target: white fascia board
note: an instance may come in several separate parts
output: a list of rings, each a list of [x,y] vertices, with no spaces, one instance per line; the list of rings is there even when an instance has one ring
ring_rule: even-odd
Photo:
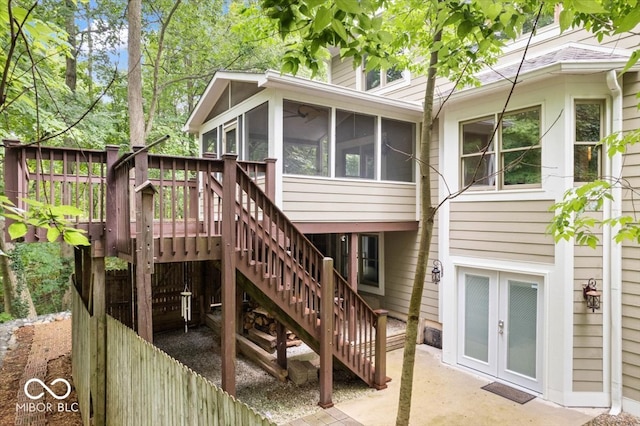
[[[596,72],[605,72],[613,69],[620,70],[626,65],[626,61],[605,61],[592,60],[588,61],[571,61],[554,63],[520,75],[518,77],[518,84],[552,77],[559,74],[592,74]],[[504,78],[489,83],[479,87],[474,87],[461,90],[453,94],[449,97],[448,102],[455,102],[475,97],[486,95],[512,86],[512,78]],[[442,98],[438,100],[441,102]]]
[[[191,133],[197,132],[209,113],[211,109],[225,88],[227,83],[232,80],[236,81],[251,82],[257,83],[263,78],[263,74],[240,72],[217,71],[211,80],[189,117],[182,129],[183,131]]]
[[[423,108],[420,103],[403,101],[384,97],[339,86],[317,81],[284,75],[274,71],[267,71],[262,80],[257,84],[261,87],[280,89],[287,89],[313,96],[321,95],[323,97],[344,101],[347,100],[360,103],[365,103],[370,107],[375,107],[379,108],[383,111],[391,111],[402,114],[410,114],[416,116],[417,119],[421,118]]]

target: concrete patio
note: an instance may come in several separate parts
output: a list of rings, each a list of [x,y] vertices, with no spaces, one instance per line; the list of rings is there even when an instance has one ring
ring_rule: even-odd
[[[524,404],[517,403],[482,389],[490,380],[447,366],[440,361],[440,350],[421,344],[417,349],[412,404],[411,425],[508,425],[581,426],[607,409],[574,409],[566,408],[536,398]],[[322,411],[290,423],[290,425],[348,425],[385,426],[395,424],[400,383],[400,376],[402,360],[402,348],[388,353],[387,375],[393,378],[386,390],[371,393],[362,398],[340,403],[331,409]]]

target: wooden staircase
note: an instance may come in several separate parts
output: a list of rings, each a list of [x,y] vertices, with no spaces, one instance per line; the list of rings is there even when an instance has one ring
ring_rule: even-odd
[[[241,166],[237,166],[235,194],[235,227],[233,231],[235,266],[240,275],[236,278],[250,294],[257,289],[261,295],[253,294],[265,304],[265,297],[269,302],[265,308],[280,311],[275,314],[286,326],[297,334],[313,349],[319,351],[323,332],[327,330],[322,323],[322,310],[326,307],[331,310],[330,321],[332,356],[372,387],[381,389],[386,387],[384,356],[375,357],[386,352],[386,312],[372,310],[335,269],[325,272],[324,265],[326,259],[269,198]],[[222,197],[223,185],[217,181],[210,181],[211,189]],[[330,291],[322,286],[332,286]]]

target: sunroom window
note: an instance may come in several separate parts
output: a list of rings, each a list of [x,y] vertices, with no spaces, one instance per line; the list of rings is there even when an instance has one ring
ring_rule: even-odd
[[[246,160],[253,161],[262,161],[268,157],[268,103],[266,102],[245,113],[245,128],[246,150]]]
[[[341,177],[363,178],[368,179],[375,179],[375,163],[376,117],[357,113],[349,111],[336,110],[336,176]]]
[[[574,152],[574,182],[588,182],[597,179],[601,173],[601,146],[597,144],[603,136],[603,102],[600,100],[583,100],[575,102],[575,129]]]
[[[541,182],[541,156],[540,107],[505,113],[504,117],[498,130],[494,131],[498,118],[497,114],[461,124],[462,147],[461,164],[463,185],[489,189],[539,186]]]
[[[329,176],[329,156],[330,112],[329,108],[316,105],[285,100],[283,104],[283,133],[284,155],[283,163],[284,173],[293,174],[319,176]]]
[[[381,122],[382,134],[382,153],[381,157],[382,165],[382,179],[395,181],[412,182],[414,178],[414,161],[413,161],[415,133],[415,124],[406,122],[382,118]]]

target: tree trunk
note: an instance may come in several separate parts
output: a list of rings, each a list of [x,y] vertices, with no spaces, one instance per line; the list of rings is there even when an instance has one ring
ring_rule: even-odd
[[[65,29],[68,35],[68,41],[71,47],[71,54],[66,57],[65,83],[74,94],[76,92],[77,74],[77,63],[76,59],[77,55],[76,37],[77,31],[76,32],[75,18],[76,6],[75,1],[67,0],[65,4],[66,8],[65,9],[66,16],[65,17]]]
[[[432,206],[431,197],[431,181],[430,151],[433,127],[433,122],[432,118],[436,75],[436,66],[438,62],[438,52],[434,50],[431,54],[426,86],[421,135],[419,160],[421,196],[419,250],[408,314],[401,378],[398,408],[396,425],[408,425],[410,417],[412,390],[417,334],[421,303],[426,275],[428,258],[433,232],[434,219],[437,209]],[[442,32],[438,31],[434,38],[434,44],[441,40]]]
[[[129,0],[128,5],[128,101],[130,132],[130,142],[132,147],[144,145],[145,124],[143,108],[142,89],[142,80],[141,63],[142,59],[141,48],[141,0]]]
[[[22,317],[33,318],[37,315],[29,289],[26,283],[21,283],[12,268],[10,258],[7,256],[0,255],[0,272],[2,275],[4,303],[4,311],[16,318]],[[10,244],[5,242],[4,238],[5,232],[5,222],[4,218],[0,218],[0,250],[7,254],[12,248]]]

